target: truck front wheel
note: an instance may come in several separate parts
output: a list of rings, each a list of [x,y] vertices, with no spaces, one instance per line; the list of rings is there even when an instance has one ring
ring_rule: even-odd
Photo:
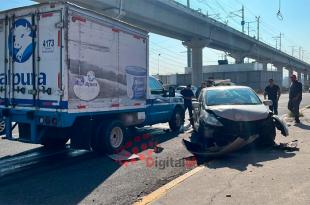
[[[0,135],[6,134],[5,133],[6,130],[5,129],[5,121],[1,119],[0,120]]]
[[[93,143],[93,149],[102,153],[105,152],[109,154],[116,153],[120,151],[120,148],[124,145],[125,139],[125,128],[121,121],[115,120],[107,124],[106,122],[102,122],[100,126],[98,128],[96,135],[95,140]]]
[[[181,109],[177,108],[174,112],[172,116],[170,121],[169,122],[169,126],[172,131],[179,131],[181,127],[182,123],[182,117],[183,113]]]

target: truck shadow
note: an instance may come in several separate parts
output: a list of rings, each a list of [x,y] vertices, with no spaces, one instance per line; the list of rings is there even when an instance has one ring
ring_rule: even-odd
[[[124,166],[106,156],[100,156],[93,152],[85,152],[84,154],[72,157],[67,157],[67,154],[62,155],[48,159],[43,162],[36,165],[30,166],[25,169],[0,178],[0,204],[76,204],[85,199],[87,204],[92,203],[96,204],[99,203],[108,204],[115,203],[116,194],[112,194],[124,189],[131,190],[133,185],[129,181],[135,177],[141,184],[145,180],[140,176],[145,172],[145,167],[143,163],[138,162],[133,166]],[[139,129],[137,133],[142,139],[144,134],[149,134],[150,136],[138,142],[133,142],[133,145],[138,147],[142,144],[148,143],[155,140],[157,144],[169,140],[179,135],[176,133],[167,133],[159,129]],[[123,204],[128,202],[128,196],[119,196],[117,193],[118,203]],[[32,152],[42,152],[42,147],[15,155],[19,157]],[[96,189],[100,189],[100,196],[96,196]],[[142,190],[134,190],[137,192]],[[135,195],[130,197],[137,197]],[[95,198],[88,198],[93,196]],[[151,149],[149,146],[147,149]]]

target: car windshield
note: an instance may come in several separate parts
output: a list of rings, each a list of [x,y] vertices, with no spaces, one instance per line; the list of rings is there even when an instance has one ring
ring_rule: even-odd
[[[236,88],[234,89],[222,89],[208,90],[205,95],[205,103],[207,106],[222,105],[252,105],[261,104],[261,102],[257,95],[251,90],[247,88]]]

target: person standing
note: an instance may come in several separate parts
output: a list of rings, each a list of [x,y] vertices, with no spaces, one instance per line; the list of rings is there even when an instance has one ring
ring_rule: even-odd
[[[278,103],[281,93],[280,87],[278,85],[274,84],[274,80],[273,79],[269,79],[269,85],[265,88],[264,97],[265,100],[267,95],[268,97],[268,99],[272,101],[273,104],[268,108],[276,115],[278,115]]]
[[[199,96],[202,90],[207,87],[207,86],[206,82],[202,82],[201,85],[197,90],[195,94],[196,99],[198,99]]]
[[[299,116],[299,107],[302,100],[302,83],[298,82],[296,75],[292,75],[290,78],[291,78],[291,84],[289,90],[289,95],[288,108],[292,113],[295,119],[296,124],[297,123],[300,123]]]
[[[185,113],[188,108],[188,110],[190,119],[189,119],[192,126],[193,126],[193,116],[192,109],[193,111],[192,104],[192,99],[194,96],[194,94],[192,90],[191,89],[191,85],[187,85],[186,88],[184,88],[181,92],[182,97],[183,95],[184,101],[184,115],[183,119],[186,120],[184,119],[185,117]]]

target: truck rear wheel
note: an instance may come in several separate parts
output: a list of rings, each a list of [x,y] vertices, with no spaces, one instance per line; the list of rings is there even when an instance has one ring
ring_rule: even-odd
[[[176,108],[171,119],[169,122],[169,126],[172,131],[179,131],[181,127],[182,123],[182,116],[183,114],[181,109],[177,108],[177,110]]]
[[[102,122],[100,126],[98,128],[96,135],[95,140],[93,143],[93,149],[101,153],[106,153],[110,154],[119,152],[125,141],[125,128],[121,121],[115,120],[107,124],[106,122]]]

